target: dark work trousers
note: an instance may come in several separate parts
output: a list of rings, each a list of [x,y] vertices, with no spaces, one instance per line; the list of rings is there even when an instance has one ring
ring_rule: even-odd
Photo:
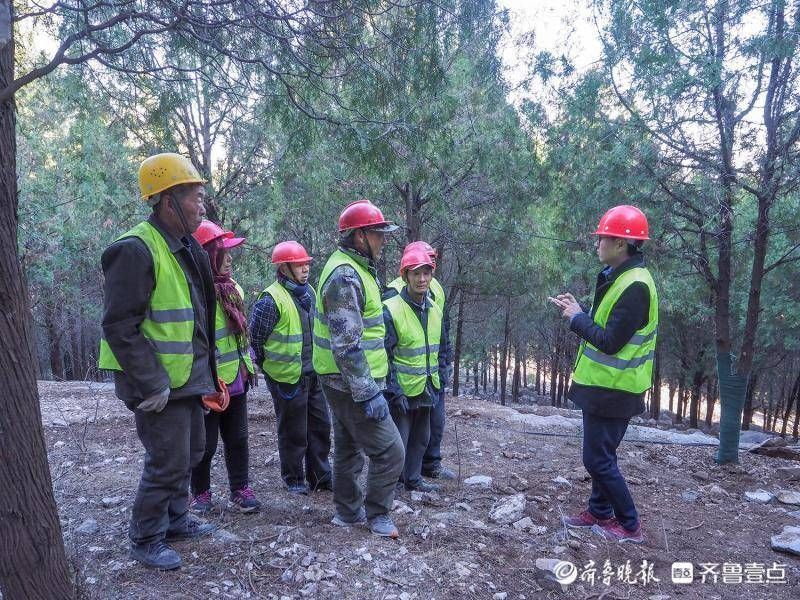
[[[422,478],[423,457],[428,447],[430,435],[431,407],[421,407],[403,412],[397,409],[392,404],[391,415],[401,436],[405,450],[405,461],[403,471],[400,479],[407,487],[412,488],[419,484]]]
[[[211,464],[216,451],[220,434],[223,440],[225,460],[231,494],[249,485],[248,417],[246,392],[231,397],[229,406],[222,412],[209,411],[204,417],[205,429],[205,452],[199,464],[192,470],[191,487],[193,495],[210,490],[210,478]]]
[[[404,451],[402,439],[392,419],[387,417],[380,422],[367,418],[361,405],[355,402],[351,394],[323,385],[323,392],[331,408],[334,438],[333,499],[339,517],[352,521],[363,504],[368,518],[389,514],[393,505],[396,485],[404,466]],[[364,468],[365,454],[370,460],[365,496],[357,479]]]
[[[629,423],[629,418],[608,418],[596,416],[583,411],[583,463],[592,479],[592,490],[589,502],[589,510],[596,518],[608,518],[615,516],[621,525],[630,531],[636,529],[639,523],[637,510],[624,478],[618,467],[616,450],[623,438]]]
[[[189,505],[188,490],[191,469],[202,459],[205,443],[205,434],[202,405],[198,396],[176,399],[170,398],[165,407],[160,413],[135,410],[135,418],[137,433],[145,449],[144,468],[132,508],[129,537],[135,544],[150,543],[163,539],[168,531],[179,531],[185,528]]]
[[[331,440],[331,421],[327,405],[317,375],[301,376],[295,395],[288,399],[273,379],[267,378],[268,385],[272,396],[277,421],[278,447],[281,466],[281,476],[286,485],[301,484],[306,480],[312,490],[322,483],[329,483],[331,479],[331,469],[329,459]]]
[[[440,393],[439,401],[430,411],[430,435],[422,466],[423,473],[429,474],[438,470],[441,465],[441,444],[444,432],[445,422],[445,394],[443,388]]]

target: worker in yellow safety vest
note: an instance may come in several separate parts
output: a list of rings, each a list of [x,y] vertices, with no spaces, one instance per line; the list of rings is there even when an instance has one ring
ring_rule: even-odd
[[[271,395],[276,416],[281,477],[289,493],[307,495],[310,490],[332,490],[331,468],[329,462],[331,424],[327,406],[312,362],[313,344],[312,339],[316,297],[316,292],[308,282],[312,258],[299,242],[291,240],[278,243],[273,250],[271,260],[277,269],[276,280],[262,292],[251,313],[250,324],[251,338],[257,362],[264,373]]]
[[[227,507],[236,512],[245,513],[257,512],[261,505],[250,486],[249,467],[247,392],[250,386],[256,383],[255,370],[250,354],[247,333],[247,322],[244,310],[244,291],[232,277],[233,251],[247,241],[209,220],[204,220],[193,235],[208,254],[214,276],[217,302],[214,337],[216,349],[218,375],[226,387],[228,398],[226,407],[207,402],[209,410],[205,417],[205,452],[201,461],[192,471],[191,478],[192,499],[190,509],[202,515],[214,509],[215,505],[210,486],[211,464],[221,435],[224,445],[224,455],[230,491]]]
[[[616,451],[626,431],[630,418],[644,411],[643,395],[651,386],[658,325],[658,297],[653,277],[645,265],[642,249],[644,241],[650,239],[646,216],[635,206],[621,205],[608,210],[602,217],[596,230],[598,259],[606,266],[598,276],[591,311],[584,311],[572,294],[564,293],[550,299],[562,312],[570,327],[581,339],[568,398],[583,410],[583,463],[592,478],[592,490],[587,509],[577,515],[564,518],[565,526],[577,528],[590,528],[608,539],[620,542],[643,543],[644,537],[633,498],[618,467]]]
[[[390,404],[391,414],[403,439],[406,457],[401,482],[407,490],[429,492],[437,490],[438,486],[426,482],[422,477],[423,460],[430,438],[431,409],[439,403],[447,366],[442,352],[443,324],[442,311],[428,293],[434,270],[434,262],[428,253],[419,248],[407,247],[401,259],[400,273],[405,285],[398,294],[384,301],[384,321],[386,329],[385,346],[390,364],[386,395]]]
[[[452,376],[453,350],[449,335],[450,327],[449,309],[446,303],[446,297],[444,287],[434,275],[431,279],[427,295],[439,308],[443,316],[443,331],[440,351],[440,355],[447,366],[442,373],[442,383],[439,394],[439,399],[430,411],[430,438],[423,458],[422,473],[425,477],[446,480],[453,480],[457,477],[454,472],[442,464],[441,445],[444,433],[446,416],[445,409],[445,388]],[[409,243],[404,249],[404,253],[413,249],[423,250],[432,259],[434,271],[437,266],[437,252],[429,243],[420,240]],[[383,295],[384,301],[399,294],[406,284],[402,277],[398,277],[389,283]]]
[[[377,264],[386,241],[386,234],[398,228],[387,221],[378,207],[365,199],[348,204],[339,217],[339,246],[328,259],[320,276],[314,324],[313,364],[322,384],[322,389],[333,415],[334,451],[333,499],[336,511],[332,524],[345,527],[366,522],[373,534],[394,538],[400,535],[389,514],[393,506],[395,487],[403,467],[404,455],[402,439],[389,414],[388,404],[383,394],[389,366],[384,343],[385,332],[380,287],[377,275]],[[370,461],[365,495],[358,480],[366,455]]]
[[[117,396],[134,412],[137,434],[145,450],[144,469],[132,507],[129,531],[132,557],[149,567],[164,570],[179,568],[182,559],[167,543],[171,541],[197,537],[211,533],[215,527],[189,516],[189,473],[204,454],[203,396],[219,392],[214,349],[216,295],[208,256],[192,236],[205,215],[203,179],[188,159],[172,152],[150,156],[139,167],[139,185],[142,198],[153,208],[150,217],[123,234],[104,251],[101,260],[104,277],[104,307],[99,368],[113,371]]]

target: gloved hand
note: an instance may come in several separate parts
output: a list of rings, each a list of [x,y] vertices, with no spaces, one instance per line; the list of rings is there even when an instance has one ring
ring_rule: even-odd
[[[382,393],[378,393],[374,397],[367,401],[361,403],[362,408],[367,418],[379,422],[384,420],[389,414],[388,404]]]
[[[168,401],[170,390],[169,386],[162,391],[147,398],[138,404],[137,408],[143,411],[160,413],[164,408]]]
[[[403,415],[407,414],[410,409],[409,403],[407,397],[404,395],[399,395],[394,398],[392,403],[395,408]]]

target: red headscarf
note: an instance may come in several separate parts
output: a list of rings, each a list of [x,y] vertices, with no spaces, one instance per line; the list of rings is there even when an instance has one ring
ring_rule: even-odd
[[[246,346],[247,328],[247,322],[244,312],[244,306],[243,301],[233,281],[230,276],[221,274],[221,268],[226,250],[222,237],[205,244],[204,248],[208,253],[213,274],[216,296],[224,311],[229,331],[240,338],[241,345]]]

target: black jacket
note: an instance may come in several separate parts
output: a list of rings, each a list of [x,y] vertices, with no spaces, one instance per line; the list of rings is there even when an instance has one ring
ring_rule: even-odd
[[[637,330],[645,326],[648,322],[650,297],[648,287],[640,281],[630,285],[621,295],[610,314],[605,329],[595,323],[592,318],[613,281],[623,273],[631,268],[644,266],[644,257],[640,253],[631,257],[616,269],[612,270],[606,268],[598,275],[591,315],[584,313],[576,315],[569,324],[571,330],[606,354],[616,354],[625,346]],[[643,412],[645,408],[642,394],[634,394],[617,390],[583,385],[572,382],[568,396],[570,400],[588,413],[608,418],[629,418]]]
[[[169,387],[169,377],[158,360],[152,347],[140,331],[140,325],[146,316],[155,282],[152,255],[143,241],[135,237],[127,237],[112,243],[103,253],[101,261],[105,279],[104,288],[105,303],[102,324],[103,335],[124,371],[115,371],[115,392],[132,410],[144,399]],[[178,239],[169,234],[154,214],[147,221],[160,232],[186,275],[195,315],[195,328],[192,340],[194,359],[190,376],[185,386],[171,390],[170,399],[200,395],[214,391],[217,379],[214,338],[215,327],[216,295],[208,255],[191,235]]]

